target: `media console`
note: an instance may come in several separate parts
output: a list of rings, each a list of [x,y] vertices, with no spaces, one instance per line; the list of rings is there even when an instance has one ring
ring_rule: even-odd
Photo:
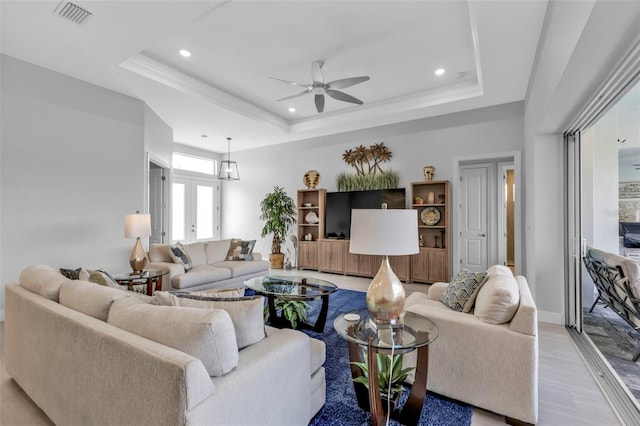
[[[342,238],[328,238],[327,216],[345,222],[344,210],[341,215],[331,210],[340,205],[333,201],[331,207],[327,203],[327,193],[325,189],[298,190],[297,199],[297,208],[298,250],[296,264],[299,269],[306,269],[324,272],[366,277],[374,277],[380,267],[382,259],[380,256],[364,255],[349,253],[349,244],[347,224],[331,225],[335,229],[332,233]],[[424,181],[411,183],[409,204],[410,208],[418,210],[418,221],[417,226],[423,242],[418,254],[407,256],[391,256],[389,260],[392,268],[401,281],[431,283],[440,281],[445,282],[450,281],[450,194],[448,181]],[[375,204],[384,197],[385,202],[393,203],[393,208],[405,208],[405,189],[381,191],[365,195],[366,190],[354,196],[359,199],[368,199]],[[425,209],[440,217],[437,221],[430,216],[427,220],[424,213]],[[349,224],[351,204],[343,201],[344,207],[349,209]],[[315,213],[318,218],[318,223],[312,223],[315,219],[308,213]],[[348,196],[335,195],[335,199],[348,199]],[[376,208],[362,205],[355,208]],[[337,232],[339,225],[343,229]],[[400,205],[400,191],[402,200]]]

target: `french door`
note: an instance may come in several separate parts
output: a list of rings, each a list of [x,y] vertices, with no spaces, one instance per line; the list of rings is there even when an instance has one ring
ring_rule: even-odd
[[[191,178],[175,176],[172,183],[172,241],[192,242],[210,239],[219,239],[219,214],[220,186],[217,180]]]

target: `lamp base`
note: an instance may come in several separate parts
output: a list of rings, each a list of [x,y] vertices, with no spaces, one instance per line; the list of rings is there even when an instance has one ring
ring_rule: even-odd
[[[367,303],[367,307],[372,317],[380,324],[391,324],[399,317],[404,307],[405,299],[405,292],[402,283],[392,270],[390,266],[388,257],[385,256],[382,261],[380,269],[372,281],[368,288],[366,297]]]
[[[147,258],[146,253],[143,248],[139,237],[137,237],[136,242],[130,256],[129,262],[134,274],[138,274],[142,273],[147,263]]]

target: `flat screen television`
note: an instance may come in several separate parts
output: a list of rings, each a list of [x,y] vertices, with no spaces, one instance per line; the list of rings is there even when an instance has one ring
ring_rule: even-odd
[[[337,192],[328,192],[326,195],[325,229],[327,238],[348,239],[350,235],[351,215],[351,209],[379,209],[385,202],[388,209],[402,209],[406,208],[406,193],[405,188],[397,188],[393,189],[361,191]]]
[[[619,222],[619,235],[623,237],[623,246],[629,248],[640,248],[640,222]]]

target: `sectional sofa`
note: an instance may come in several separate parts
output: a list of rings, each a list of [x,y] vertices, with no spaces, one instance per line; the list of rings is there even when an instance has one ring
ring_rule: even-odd
[[[6,371],[55,424],[64,425],[242,425],[306,425],[325,402],[324,343],[297,331],[260,326],[261,340],[238,350],[234,330],[238,325],[225,310],[154,305],[151,297],[87,282],[67,279],[52,267],[33,265],[22,272],[19,284],[7,284],[6,289],[4,360]]]
[[[231,239],[223,239],[181,245],[191,259],[191,268],[187,271],[182,263],[176,263],[171,256],[169,244],[151,244],[148,252],[149,262],[144,269],[159,269],[168,271],[169,275],[163,278],[163,290],[181,290],[190,291],[241,286],[244,281],[250,278],[267,275],[269,270],[269,262],[262,259],[262,254],[255,252],[251,253],[250,260],[229,260],[230,254]]]

